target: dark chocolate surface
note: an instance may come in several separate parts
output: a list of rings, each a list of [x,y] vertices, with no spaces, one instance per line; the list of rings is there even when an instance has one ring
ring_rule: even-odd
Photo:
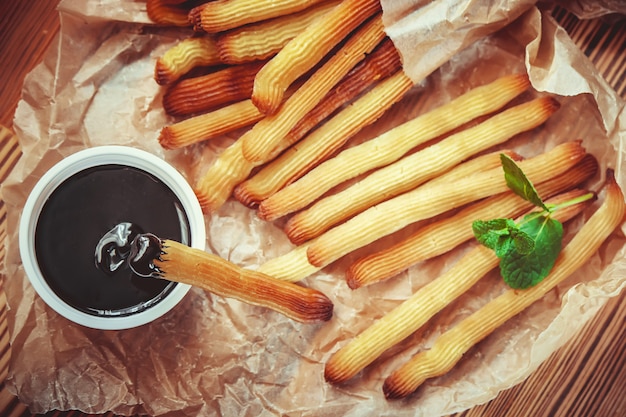
[[[36,229],[35,246],[38,263],[47,282],[60,298],[76,308],[94,315],[127,315],[155,304],[165,296],[177,284],[164,280],[139,277],[128,267],[127,262],[112,261],[116,266],[109,266],[109,270],[98,266],[96,251],[98,243],[105,235],[121,224],[129,225],[129,229],[117,232],[135,234],[149,232],[163,238],[189,244],[189,222],[177,197],[166,185],[147,172],[131,167],[116,165],[105,165],[84,170],[69,178],[55,190],[43,207]]]

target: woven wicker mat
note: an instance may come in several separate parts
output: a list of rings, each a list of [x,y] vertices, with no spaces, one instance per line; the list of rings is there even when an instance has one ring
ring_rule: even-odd
[[[626,305],[623,294],[610,301],[591,322],[587,324],[577,336],[557,352],[523,383],[503,392],[495,399],[488,403],[456,415],[465,417],[492,416],[555,416],[602,417],[626,415],[626,368],[623,361],[626,357],[625,330],[621,324],[626,316]],[[562,9],[556,8],[552,14],[574,41],[590,59],[607,81],[621,97],[626,98],[626,18],[582,20]],[[5,385],[10,355],[9,336],[6,321],[7,312],[5,295],[0,280],[0,416],[11,417],[29,417],[33,415],[8,390]],[[19,145],[12,131],[0,125],[0,181],[4,180],[20,156]],[[4,242],[6,235],[6,208],[0,200],[0,263],[4,258]],[[72,417],[89,416],[77,411],[52,411],[45,416]],[[108,413],[104,416],[113,417],[114,413]]]

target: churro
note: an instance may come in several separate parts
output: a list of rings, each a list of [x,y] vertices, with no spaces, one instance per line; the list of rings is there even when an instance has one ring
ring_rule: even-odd
[[[478,125],[459,132],[385,167],[379,169],[346,189],[323,198],[306,210],[299,212],[289,220],[286,231],[292,242],[299,243],[317,236],[334,225],[374,205],[413,189],[428,180],[434,178],[464,160],[479,152],[505,142],[515,135],[534,128],[545,122],[559,107],[558,102],[550,97],[543,97],[513,107],[491,117]]]
[[[233,263],[202,250],[193,248],[172,240],[163,240],[151,234],[142,234],[134,239],[129,257],[129,263],[133,271],[140,276],[161,278],[200,287],[216,295],[236,299],[249,304],[270,308],[294,320],[307,323],[328,320],[332,317],[333,303],[319,291],[276,279],[267,275],[240,267]]]
[[[502,77],[488,84],[474,88],[451,101],[394,128],[373,139],[351,148],[345,150],[311,170],[307,174],[266,199],[260,206],[259,211],[264,218],[273,220],[303,208],[334,187],[350,179],[374,169],[387,165],[399,159],[413,148],[450,131],[476,118],[498,110],[530,86],[527,76],[522,74]]]
[[[403,398],[414,392],[425,380],[443,374],[455,366],[461,359],[463,354],[494,331],[500,326],[541,298],[548,292],[578,269],[596,253],[604,241],[622,223],[626,209],[624,196],[610,171],[605,186],[605,196],[603,204],[599,208],[582,227],[560,254],[550,274],[538,284],[525,290],[510,289],[484,306],[438,337],[430,349],[419,353],[387,377],[383,386],[383,391],[387,399]]]

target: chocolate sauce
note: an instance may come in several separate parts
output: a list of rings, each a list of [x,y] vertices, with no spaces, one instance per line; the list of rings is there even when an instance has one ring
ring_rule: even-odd
[[[158,267],[154,264],[154,260],[159,259],[162,253],[162,240],[153,234],[148,233],[138,235],[133,239],[128,260],[129,266],[138,276],[144,277],[161,278],[162,274]]]
[[[165,280],[143,278],[134,273],[125,260],[130,254],[130,245],[126,244],[140,234],[149,231],[165,239],[170,239],[189,244],[189,222],[176,195],[162,182],[147,172],[136,168],[118,165],[105,165],[84,170],[70,177],[55,190],[44,205],[37,224],[35,235],[35,249],[39,266],[45,279],[58,296],[74,307],[90,314],[101,316],[123,316],[149,307],[157,303],[175,287],[176,283]]]

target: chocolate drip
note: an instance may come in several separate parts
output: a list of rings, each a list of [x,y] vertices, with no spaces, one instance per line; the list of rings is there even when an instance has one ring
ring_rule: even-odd
[[[130,255],[128,259],[128,263],[132,271],[137,275],[142,277],[162,278],[162,272],[154,265],[154,260],[159,259],[162,252],[162,241],[154,234],[147,233],[138,235],[134,239],[130,248]]]
[[[104,235],[99,241],[95,249],[95,261],[98,268],[108,275],[113,275],[116,271],[120,270],[126,266],[126,261],[131,251],[131,244],[137,235],[141,233],[139,227],[129,222],[123,222],[118,224]]]

